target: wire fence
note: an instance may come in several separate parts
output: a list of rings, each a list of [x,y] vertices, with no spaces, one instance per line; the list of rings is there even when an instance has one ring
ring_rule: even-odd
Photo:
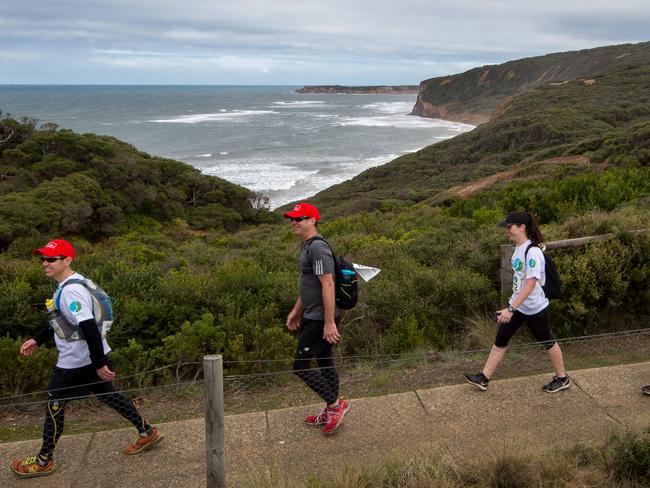
[[[327,378],[329,370],[336,371],[342,394],[349,397],[359,397],[462,382],[462,373],[480,371],[491,346],[460,350],[424,351],[402,353],[337,356],[325,359],[333,361],[331,366],[318,367],[314,364],[296,371],[293,366],[294,358],[224,361],[224,387],[227,411],[238,412],[277,408],[289,404],[312,403],[320,401],[303,383],[306,375],[323,385],[331,380]],[[606,363],[609,357],[613,362],[646,360],[650,347],[650,328],[639,329],[558,339],[563,350],[568,369]],[[118,393],[147,402],[163,401],[168,404],[178,398],[179,402],[173,409],[181,410],[189,388],[198,406],[192,413],[200,415],[200,402],[203,391],[202,362],[187,362],[181,366],[197,368],[197,378],[187,381],[170,381],[146,387],[131,387],[130,382],[134,379],[139,379],[178,367],[176,363],[145,371],[118,376],[114,381]],[[499,378],[550,371],[550,363],[544,360],[545,353],[539,342],[526,341],[510,345],[507,354],[498,371]],[[48,402],[48,393],[62,393],[82,387],[91,387],[103,382],[99,381],[71,387],[37,391],[0,397],[0,417],[11,413],[29,411]],[[243,365],[254,365],[262,371],[229,375],[228,370],[238,370]],[[73,395],[66,399],[88,401],[88,395]]]
[[[296,368],[294,358],[223,361],[223,387],[225,414],[270,410],[291,406],[314,404],[322,401],[313,390],[337,387],[343,397],[356,398],[429,388],[463,382],[462,373],[480,371],[491,347],[469,347],[455,350],[426,350],[402,353],[352,355],[323,358],[332,362],[331,366]],[[107,392],[93,396],[69,394],[70,388],[60,388],[4,396],[0,397],[0,432],[3,442],[40,438],[49,426],[43,427],[43,412],[48,402],[47,393],[64,394],[66,403],[66,433],[76,433],[117,428],[129,425],[118,415],[106,415],[111,409],[120,410]],[[171,364],[145,371],[118,376],[114,382],[120,395],[132,402],[145,419],[153,425],[168,421],[203,417],[206,413],[206,384],[202,370],[204,362],[187,362],[180,366],[200,370],[197,378],[186,381],[171,380],[166,383],[144,387],[128,387],[130,382],[179,368],[179,364]],[[568,371],[591,366],[646,361],[650,350],[650,328],[630,330],[559,339]],[[539,342],[528,340],[525,333],[516,337],[520,341],[511,345],[497,373],[498,379],[551,372],[550,362],[546,360],[546,351]],[[242,365],[255,365],[256,371],[248,373],[240,373]],[[74,387],[94,387],[104,382],[98,381]],[[314,382],[311,389],[304,385],[308,375]],[[210,453],[219,449],[209,448],[206,440],[206,452]],[[362,445],[359,450],[372,450]]]

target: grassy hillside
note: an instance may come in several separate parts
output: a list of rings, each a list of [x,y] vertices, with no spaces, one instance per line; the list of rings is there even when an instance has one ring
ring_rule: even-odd
[[[382,268],[380,276],[361,288],[360,304],[343,318],[343,340],[336,353],[349,355],[476,347],[478,331],[493,330],[492,314],[499,305],[499,246],[506,238],[495,226],[507,212],[522,209],[538,214],[547,240],[613,232],[615,239],[553,254],[565,284],[563,297],[551,307],[554,331],[561,337],[648,326],[650,315],[650,233],[635,235],[628,231],[650,227],[650,62],[612,68],[588,83],[578,81],[544,87],[512,98],[496,118],[471,132],[403,157],[323,192],[314,199],[324,215],[321,230],[338,252],[353,261]],[[42,128],[4,118],[0,134],[0,240],[0,359],[6,372],[0,380],[0,392],[19,392],[42,386],[54,353],[44,350],[28,360],[15,355],[21,340],[45,326],[44,300],[54,290],[29,252],[54,234],[73,240],[81,252],[76,268],[99,282],[115,300],[116,321],[110,334],[116,368],[132,373],[170,364],[178,366],[145,380],[150,383],[195,377],[203,353],[221,351],[226,362],[291,358],[296,339],[283,326],[297,294],[299,244],[286,223],[256,223],[271,217],[252,209],[248,192],[176,162],[153,158],[113,139]],[[229,372],[247,372],[289,367],[287,362],[240,362]]]
[[[473,69],[461,74],[434,78],[421,82],[419,96],[412,114],[475,123],[483,123],[489,120],[495,110],[507,98],[531,89],[535,89],[550,83],[555,84],[578,79],[589,79],[617,67],[631,64],[646,63],[650,56],[650,42],[645,43],[617,45],[577,51],[556,53],[513,61],[497,65],[489,65]]]
[[[530,178],[556,178],[561,175],[600,170],[610,167],[650,166],[650,61],[643,64],[618,67],[594,78],[594,82],[573,81],[557,86],[548,85],[510,99],[494,119],[470,132],[401,157],[385,165],[370,169],[350,180],[322,191],[311,200],[330,215],[343,215],[365,211],[384,210],[398,206],[406,206],[428,200],[437,201],[445,190],[453,186],[467,184],[475,180],[517,167],[530,166]],[[540,167],[537,163],[553,158],[582,155],[592,164],[586,165],[555,165],[551,168]]]

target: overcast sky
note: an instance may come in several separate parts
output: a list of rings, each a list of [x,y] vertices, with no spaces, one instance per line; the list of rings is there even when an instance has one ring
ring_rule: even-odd
[[[650,2],[646,0],[476,0],[294,0],[1,0],[0,5],[0,84],[335,84],[413,84],[430,77],[460,72],[478,66],[547,53],[650,40]]]

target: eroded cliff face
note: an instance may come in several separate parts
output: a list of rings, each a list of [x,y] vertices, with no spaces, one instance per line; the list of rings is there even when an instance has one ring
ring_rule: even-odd
[[[419,95],[411,114],[423,117],[441,119],[454,122],[459,122],[474,125],[479,125],[488,122],[491,115],[466,111],[460,111],[456,109],[453,103],[438,105],[434,105],[421,99]]]

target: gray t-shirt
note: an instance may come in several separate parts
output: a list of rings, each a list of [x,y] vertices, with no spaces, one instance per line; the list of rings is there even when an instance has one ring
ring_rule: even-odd
[[[300,273],[299,294],[304,308],[303,315],[306,319],[317,320],[324,320],[324,314],[322,294],[322,286],[319,277],[320,275],[331,274],[333,275],[335,271],[333,255],[328,245],[324,241],[311,239],[303,242],[299,262]],[[339,315],[340,311],[335,307],[335,317]]]

